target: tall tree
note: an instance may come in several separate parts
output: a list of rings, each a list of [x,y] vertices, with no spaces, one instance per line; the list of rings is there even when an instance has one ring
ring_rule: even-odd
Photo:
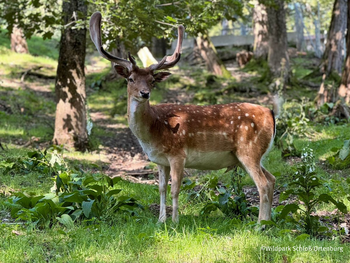
[[[22,29],[25,36],[29,38],[36,33],[42,34],[44,39],[52,37],[55,31],[60,28],[63,28],[60,44],[60,50],[55,87],[57,104],[55,124],[55,129],[53,141],[58,144],[64,144],[68,146],[73,146],[80,150],[85,150],[87,144],[85,94],[85,78],[84,69],[86,28],[78,29],[75,23],[78,19],[82,20],[86,19],[87,13],[86,0],[70,0],[61,2],[53,0],[32,1],[22,0],[14,0],[12,1],[0,0],[0,7],[2,10],[0,17],[6,21],[8,32],[11,33],[16,25]],[[62,4],[62,10],[58,4]]]
[[[26,54],[30,53],[29,52],[28,46],[27,43],[25,36],[24,38],[23,30],[15,26],[12,31],[11,36],[11,50],[17,53]]]
[[[331,101],[335,101],[337,96],[334,90],[330,90],[325,84],[325,82],[333,72],[336,74],[340,74],[341,72],[343,61],[342,51],[343,49],[343,41],[346,27],[347,23],[347,0],[335,0],[333,7],[332,16],[327,38],[327,41],[324,53],[322,59],[322,61],[319,66],[320,73],[323,74],[322,81],[316,100],[319,107],[320,106],[327,102]]]
[[[338,96],[348,104],[350,103],[350,1],[348,1],[347,8],[347,18],[348,16],[347,25],[346,46],[346,51],[347,49],[345,64],[341,80],[341,84],[338,90]]]
[[[269,38],[269,42],[268,63],[270,69],[274,77],[282,77],[285,84],[288,79],[289,63],[288,48],[287,41],[286,18],[285,5],[285,1],[281,0],[273,0],[273,5],[267,6],[266,8],[268,20],[267,26]]]
[[[315,29],[315,46],[314,48],[315,52],[315,56],[319,58],[322,56],[321,45],[321,41],[320,24],[320,6],[319,2],[317,2],[316,13],[315,17],[313,21]]]
[[[340,74],[341,72],[343,61],[342,51],[343,47],[343,41],[344,39],[347,20],[347,0],[335,0],[332,13],[331,23],[328,32],[327,36],[327,40],[325,49],[320,67],[323,73],[325,73],[327,77],[332,71],[336,71]]]
[[[298,51],[302,51],[304,48],[304,24],[302,10],[299,3],[295,2],[297,3],[294,3],[294,8],[295,26],[297,37],[297,43],[296,47]]]
[[[84,68],[86,44],[86,28],[74,28],[73,26],[78,18],[78,14],[82,16],[81,19],[87,18],[87,3],[83,0],[70,0],[68,1],[63,1],[62,9],[63,13],[63,21],[65,25],[61,38],[56,80],[55,88],[57,104],[56,108],[55,129],[53,140],[55,144],[62,144],[68,146],[74,147],[79,150],[85,151],[88,143],[86,105],[85,82],[85,75]]]
[[[210,40],[210,39],[208,35],[201,35],[196,38],[196,44],[200,52],[201,56],[204,60],[206,63],[208,71],[218,76],[230,77],[231,75],[229,71],[226,68],[224,64],[219,58],[216,51],[215,47]]]
[[[269,47],[268,42],[267,21],[267,16],[266,9],[265,5],[264,5],[260,3],[256,0],[255,2],[254,0],[253,19],[253,23],[254,43],[253,48],[254,56],[257,58],[267,59]]]

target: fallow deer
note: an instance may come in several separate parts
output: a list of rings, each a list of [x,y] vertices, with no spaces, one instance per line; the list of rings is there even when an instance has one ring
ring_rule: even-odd
[[[160,208],[159,222],[164,222],[166,218],[166,197],[168,180],[171,175],[171,192],[173,205],[172,220],[178,223],[178,197],[185,167],[206,170],[215,170],[225,168],[231,169],[238,165],[247,171],[257,186],[260,198],[260,208],[258,220],[270,220],[275,178],[261,165],[261,161],[273,142],[275,131],[275,120],[274,111],[261,106],[248,103],[233,103],[222,105],[214,105],[206,106],[163,104],[151,106],[149,102],[151,91],[155,83],[163,81],[172,74],[163,70],[171,68],[179,61],[184,31],[184,26],[178,26],[178,37],[177,46],[172,56],[166,56],[158,63],[143,69],[138,67],[133,57],[129,53],[129,60],[117,57],[105,51],[102,46],[101,33],[101,13],[95,12],[90,19],[90,32],[91,38],[101,56],[115,63],[115,70],[127,80],[128,105],[127,110],[129,127],[138,140],[150,160],[158,165],[159,173]],[[278,113],[278,105],[274,102],[274,110]]]

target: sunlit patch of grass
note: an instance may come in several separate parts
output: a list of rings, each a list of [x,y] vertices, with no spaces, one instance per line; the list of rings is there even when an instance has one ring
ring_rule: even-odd
[[[2,49],[0,51],[1,62],[0,65],[0,71],[1,75],[15,76],[20,74],[27,70],[38,67],[39,66],[43,67],[44,74],[50,75],[55,75],[56,67],[58,62],[48,57],[43,57],[33,56],[29,54],[20,54],[10,51]]]

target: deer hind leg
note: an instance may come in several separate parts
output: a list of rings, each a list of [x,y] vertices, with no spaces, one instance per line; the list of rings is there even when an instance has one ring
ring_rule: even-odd
[[[159,165],[158,164],[159,178],[159,182],[160,202],[160,210],[159,219],[158,221],[162,223],[165,222],[166,218],[166,205],[167,187],[168,183],[170,174],[170,167]]]
[[[273,193],[274,189],[275,179],[273,175],[272,175],[265,169],[260,165],[260,159],[257,163],[253,158],[249,156],[245,156],[243,157],[238,157],[239,160],[243,167],[251,177],[254,181],[258,189],[260,200],[260,205],[258,223],[262,220],[271,220],[271,212]]]
[[[170,173],[172,182],[171,184],[172,204],[173,204],[172,219],[173,222],[176,223],[179,221],[178,210],[178,199],[184,171],[185,160],[181,158],[172,158],[169,160],[170,164]]]

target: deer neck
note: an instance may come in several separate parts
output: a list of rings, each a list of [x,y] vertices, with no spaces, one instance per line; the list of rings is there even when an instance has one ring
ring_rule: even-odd
[[[134,135],[140,140],[144,142],[149,142],[151,137],[150,134],[150,127],[153,120],[152,109],[150,105],[148,100],[144,101],[139,101],[131,97],[128,100],[128,120],[129,126]]]

